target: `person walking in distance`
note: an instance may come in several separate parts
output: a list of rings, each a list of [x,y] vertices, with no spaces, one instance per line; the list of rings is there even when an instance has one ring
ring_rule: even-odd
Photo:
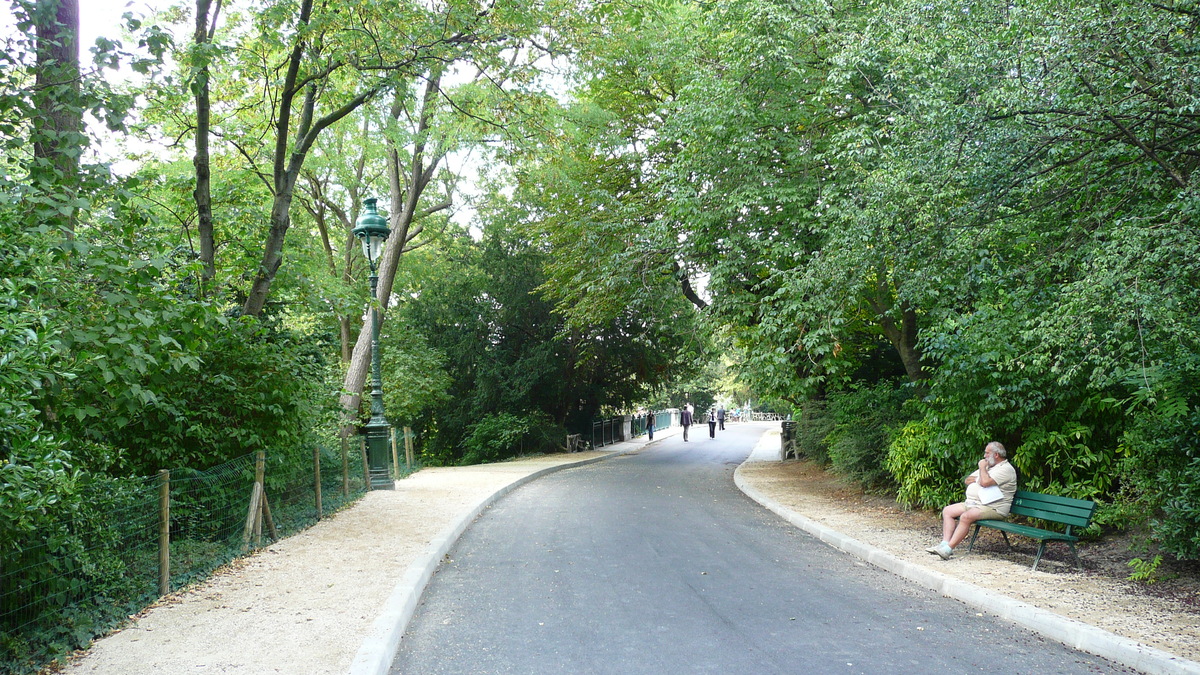
[[[719,430],[725,430],[725,425],[726,412],[723,406],[719,406],[717,410],[717,418],[718,426]]]
[[[653,440],[655,428],[655,415],[652,410],[647,412],[645,426],[648,436],[648,440]]]
[[[680,416],[680,420],[683,431],[683,439],[686,443],[689,439],[688,438],[689,429],[692,423],[692,419],[691,404],[685,404]]]
[[[710,407],[707,416],[710,440],[715,438],[715,432],[717,424],[716,412],[714,408]]]

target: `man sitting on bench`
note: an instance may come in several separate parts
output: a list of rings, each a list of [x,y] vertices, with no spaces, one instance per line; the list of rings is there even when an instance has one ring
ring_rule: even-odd
[[[965,501],[947,506],[942,510],[943,528],[943,540],[935,546],[928,548],[927,552],[939,555],[943,559],[949,559],[955,547],[967,536],[972,524],[979,520],[992,519],[1004,520],[1007,516],[1017,489],[1017,475],[1015,469],[1006,459],[1007,451],[1001,443],[993,441],[985,446],[983,459],[979,461],[977,470],[965,478]]]

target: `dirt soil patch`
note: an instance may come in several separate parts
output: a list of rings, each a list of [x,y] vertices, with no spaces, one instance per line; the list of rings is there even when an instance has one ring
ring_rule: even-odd
[[[1149,584],[1128,580],[1132,570],[1127,563],[1134,558],[1153,558],[1154,552],[1134,551],[1135,536],[1124,534],[1107,535],[1099,541],[1083,541],[1078,544],[1082,567],[1076,568],[1068,547],[1060,543],[1050,543],[1036,571],[1030,569],[1038,544],[1032,539],[1009,535],[1014,548],[1010,552],[999,530],[982,530],[971,554],[957,553],[945,562],[923,550],[941,539],[940,515],[932,511],[906,509],[887,497],[869,494],[808,460],[782,462],[751,462],[741,468],[742,477],[772,499],[812,520],[896,556],[1064,616],[1070,617],[1190,660],[1200,661],[1200,563],[1165,558],[1158,571],[1159,580]]]

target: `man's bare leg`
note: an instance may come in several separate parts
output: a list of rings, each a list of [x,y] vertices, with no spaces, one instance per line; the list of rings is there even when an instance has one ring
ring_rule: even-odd
[[[977,508],[968,508],[959,516],[957,524],[952,534],[947,540],[951,548],[954,548],[965,539],[971,528],[974,523],[981,519],[983,511]]]

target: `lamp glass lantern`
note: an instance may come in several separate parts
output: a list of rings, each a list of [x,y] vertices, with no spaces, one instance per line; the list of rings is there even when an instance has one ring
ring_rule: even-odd
[[[386,219],[379,215],[377,209],[377,201],[374,197],[364,200],[363,212],[359,217],[352,233],[360,240],[364,256],[367,260],[373,273],[376,269],[382,251],[383,245],[390,233]]]
[[[376,272],[383,245],[390,233],[386,220],[377,213],[377,199],[370,198],[363,201],[363,212],[357,220],[357,226],[351,231],[361,241],[363,253],[370,267],[370,282],[373,301],[371,311],[371,357],[372,365],[371,418],[364,427],[367,450],[368,475],[371,489],[390,489],[395,487],[390,474],[388,444],[391,436],[389,423],[384,415],[379,340],[379,319],[377,305],[377,295],[378,277]]]

